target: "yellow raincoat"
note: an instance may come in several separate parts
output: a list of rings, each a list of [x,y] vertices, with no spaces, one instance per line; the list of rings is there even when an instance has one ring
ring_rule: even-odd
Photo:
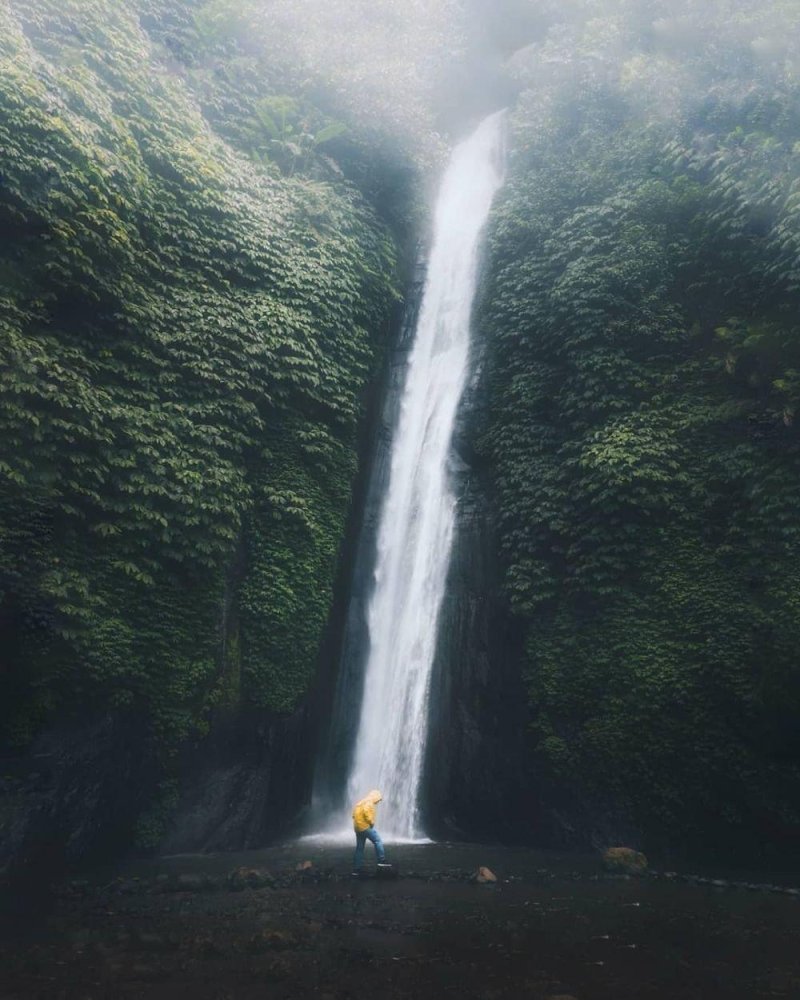
[[[376,790],[371,790],[366,797],[361,800],[355,805],[352,813],[354,828],[357,833],[365,831],[374,825],[375,819],[375,807],[382,799],[382,795],[380,791]]]

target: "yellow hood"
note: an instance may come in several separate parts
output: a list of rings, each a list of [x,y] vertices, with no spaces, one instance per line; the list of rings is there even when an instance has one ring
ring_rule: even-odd
[[[355,832],[362,832],[373,826],[375,821],[375,806],[383,799],[380,790],[374,789],[355,805],[352,815]]]

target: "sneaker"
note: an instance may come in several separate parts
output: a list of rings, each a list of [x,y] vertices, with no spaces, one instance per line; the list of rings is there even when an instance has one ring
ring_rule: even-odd
[[[382,869],[389,869],[392,867],[391,863],[385,862],[378,862],[377,864],[377,868]]]
[[[361,873],[361,872],[357,870],[353,870],[351,873],[352,878],[353,877],[360,877]]]

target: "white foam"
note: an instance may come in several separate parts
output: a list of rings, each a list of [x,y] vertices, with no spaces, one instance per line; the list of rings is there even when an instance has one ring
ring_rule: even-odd
[[[385,839],[395,843],[428,843],[419,821],[419,791],[428,732],[430,681],[436,646],[438,620],[449,565],[456,503],[450,484],[448,464],[456,413],[468,375],[471,314],[477,281],[480,238],[495,194],[502,183],[503,112],[486,118],[472,135],[454,150],[442,182],[435,213],[434,236],[423,298],[392,450],[390,478],[379,527],[374,592],[368,609],[369,651],[355,753],[348,781],[348,801],[354,802],[376,787],[385,794],[376,825]]]

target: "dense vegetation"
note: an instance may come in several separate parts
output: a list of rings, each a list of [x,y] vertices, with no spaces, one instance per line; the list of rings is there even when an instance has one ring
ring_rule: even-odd
[[[186,737],[205,734],[217,708],[292,712],[308,691],[326,621],[356,470],[365,389],[378,370],[423,172],[442,155],[440,129],[512,101],[509,177],[491,226],[483,315],[491,405],[479,444],[492,477],[508,600],[525,641],[523,669],[531,704],[531,769],[557,800],[626,820],[655,840],[794,836],[800,828],[800,534],[796,512],[800,491],[800,18],[794,0],[614,0],[439,0],[329,0],[7,0],[0,16],[0,751],[16,753],[57,721],[122,716],[138,719],[143,753],[159,761],[163,778]],[[143,822],[144,839],[158,837],[158,824]]]
[[[800,531],[797,520],[800,475],[800,160],[796,34],[785,29],[798,18],[786,5],[738,5],[746,14],[732,18],[726,4],[666,5],[624,4],[602,23],[591,20],[594,5],[572,5],[583,14],[553,25],[536,46],[515,58],[525,86],[513,118],[511,173],[493,224],[484,323],[490,340],[492,409],[482,446],[494,470],[507,591],[526,638],[525,674],[531,701],[533,770],[554,789],[568,789],[599,813],[610,808],[648,831],[651,840],[729,842],[745,831],[755,839],[795,833],[800,822]]]
[[[356,464],[356,437],[365,383],[374,373],[395,295],[396,239],[342,171],[359,173],[368,189],[372,166],[343,135],[347,127],[301,95],[282,93],[257,55],[207,29],[207,5],[153,0],[121,5],[111,0],[22,0],[0,7],[0,442],[0,709],[6,746],[22,746],[44,725],[78,711],[84,720],[113,707],[145,718],[162,759],[192,732],[204,732],[212,706],[231,702],[289,711],[307,689],[326,618]],[[341,141],[342,165],[331,159],[332,140]]]

